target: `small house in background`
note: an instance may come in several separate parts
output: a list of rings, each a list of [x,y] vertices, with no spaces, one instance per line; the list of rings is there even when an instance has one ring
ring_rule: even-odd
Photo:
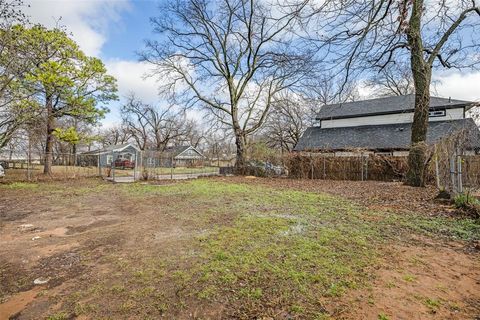
[[[82,153],[82,155],[87,155],[98,156],[99,162],[100,167],[109,167],[114,166],[118,168],[134,168],[138,157],[139,157],[140,150],[132,144],[128,143],[129,144],[113,145],[107,146],[101,149],[96,150]],[[80,159],[85,159],[85,157],[81,157]]]
[[[174,166],[177,167],[192,167],[201,164],[202,161],[206,159],[206,158],[200,151],[193,147],[194,146],[188,145],[190,146],[185,146],[167,147],[162,153],[162,157],[164,160],[164,164],[168,167]]]
[[[152,168],[157,167],[190,167],[201,166],[207,158],[198,150],[189,144],[188,146],[183,146],[167,147],[162,151],[150,150],[146,150],[141,152],[144,166]]]
[[[407,156],[410,147],[411,133],[415,102],[415,95],[397,96],[322,106],[316,117],[319,122],[318,126],[310,127],[305,131],[294,149],[296,151],[319,152],[328,152],[340,156],[352,156],[355,150],[362,150],[363,152],[397,156]],[[431,145],[458,132],[463,132],[466,140],[465,149],[471,152],[480,152],[480,132],[473,119],[464,117],[466,112],[477,104],[476,103],[437,97],[430,97],[429,126],[427,133],[427,143]]]

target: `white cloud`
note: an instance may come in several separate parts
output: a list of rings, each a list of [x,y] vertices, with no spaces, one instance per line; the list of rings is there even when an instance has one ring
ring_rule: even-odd
[[[453,72],[434,72],[432,79],[433,83],[431,87],[431,94],[436,96],[445,97],[451,97],[452,99],[456,99],[476,102],[480,102],[480,72],[463,72],[458,70]],[[374,94],[374,89],[366,85],[362,82],[360,82],[357,89],[361,98],[366,99],[371,98]]]
[[[120,103],[125,99],[122,99],[130,93],[134,93],[136,97],[140,99],[144,102],[159,106],[163,106],[167,103],[160,98],[158,91],[159,84],[155,77],[149,77],[145,78],[145,75],[151,73],[152,66],[149,64],[144,62],[124,60],[107,60],[105,63],[110,75],[114,76],[117,80],[119,95],[121,99]],[[203,118],[204,114],[197,110],[192,109],[187,111],[187,118],[199,121]],[[112,113],[117,113],[118,111],[112,109]]]
[[[465,72],[454,72],[456,73],[442,74],[433,77],[440,82],[436,85],[436,89],[439,95],[443,97],[450,97],[456,99],[471,101],[480,101],[480,72],[473,72],[469,73]]]
[[[29,0],[24,3],[30,6],[24,10],[29,17],[32,23],[40,23],[48,27],[53,27],[57,25],[66,26],[67,30],[72,33],[73,38],[87,55],[94,56],[99,56],[103,45],[106,41],[109,26],[113,23],[120,22],[120,12],[131,9],[128,0],[69,0]]]
[[[144,75],[150,71],[151,66],[143,62],[124,60],[107,60],[105,63],[109,73],[116,78],[119,90],[119,95],[123,97],[131,92],[135,93],[137,97],[147,103],[154,103],[159,100],[157,87],[157,84],[154,78],[148,78],[144,79]]]

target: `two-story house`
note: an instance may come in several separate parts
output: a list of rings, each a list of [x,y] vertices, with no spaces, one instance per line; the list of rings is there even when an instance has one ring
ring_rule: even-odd
[[[358,149],[366,150],[378,153],[385,153],[395,155],[405,155],[409,151],[411,136],[411,127],[413,120],[415,95],[397,96],[322,106],[316,117],[319,125],[308,128],[304,133],[294,149],[296,151],[335,152],[339,154]],[[427,144],[434,144],[441,139],[461,130],[465,131],[467,137],[466,148],[471,151],[480,152],[480,132],[473,119],[465,117],[466,112],[477,104],[465,101],[434,97],[430,97],[429,126],[427,136]]]

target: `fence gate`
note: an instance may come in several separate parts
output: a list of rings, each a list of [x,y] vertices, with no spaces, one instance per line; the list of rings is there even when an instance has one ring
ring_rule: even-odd
[[[133,182],[139,179],[138,168],[139,152],[135,151],[125,152],[112,151],[108,153],[100,154],[98,164],[99,175],[105,179],[110,181],[122,183]]]

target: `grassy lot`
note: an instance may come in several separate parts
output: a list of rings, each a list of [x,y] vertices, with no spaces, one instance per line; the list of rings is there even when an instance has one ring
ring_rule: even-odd
[[[193,181],[160,185],[141,184],[117,185],[88,180],[75,184],[50,183],[44,184],[16,183],[0,187],[1,202],[5,207],[16,206],[15,214],[0,216],[4,233],[11,239],[0,251],[2,258],[3,278],[14,277],[15,281],[1,286],[1,299],[7,301],[17,292],[32,289],[31,281],[40,274],[52,278],[42,292],[19,314],[25,318],[67,319],[77,316],[88,318],[198,318],[253,318],[304,319],[357,318],[355,311],[362,309],[366,318],[379,319],[395,319],[398,314],[409,317],[409,310],[423,319],[437,316],[468,316],[479,310],[462,295],[474,294],[468,299],[479,299],[478,288],[453,288],[456,280],[432,283],[430,291],[426,291],[419,268],[435,269],[438,265],[429,264],[437,254],[454,257],[467,269],[478,265],[477,256],[458,252],[449,248],[454,243],[461,246],[480,239],[480,227],[477,221],[468,218],[430,217],[417,212],[401,213],[369,209],[345,198],[327,194],[218,179],[202,179]],[[27,223],[38,226],[41,237],[31,249],[32,233],[19,232],[18,225]],[[22,255],[44,254],[40,260],[18,268]],[[388,276],[380,286],[375,282],[385,276],[377,270],[393,268],[397,274]],[[392,289],[390,300],[375,299],[377,290],[385,297]],[[400,290],[409,290],[404,301],[397,301]],[[73,261],[68,268],[60,267],[67,255]],[[397,265],[391,261],[400,261],[401,250],[408,261]],[[408,304],[406,311],[401,311],[397,304]],[[46,237],[49,231],[62,229],[62,233],[51,231],[53,236]],[[27,206],[24,201],[37,198]]]

